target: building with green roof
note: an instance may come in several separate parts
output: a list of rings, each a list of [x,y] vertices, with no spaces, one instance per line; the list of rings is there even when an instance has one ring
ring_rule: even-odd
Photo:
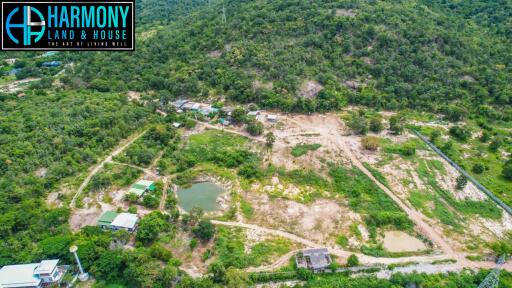
[[[100,217],[97,222],[97,225],[105,229],[110,229],[111,227],[111,225],[114,220],[118,215],[119,214],[113,211],[105,211]]]
[[[145,192],[151,191],[151,192],[155,190],[156,189],[155,185],[153,181],[145,180],[141,180],[136,183],[132,185],[129,191],[129,193],[132,193],[138,196],[138,197],[142,197]]]

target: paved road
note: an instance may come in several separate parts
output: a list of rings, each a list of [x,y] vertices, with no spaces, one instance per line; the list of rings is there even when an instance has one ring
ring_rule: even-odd
[[[74,208],[76,204],[76,200],[83,191],[94,175],[98,173],[103,167],[106,163],[111,162],[113,157],[119,154],[131,144],[145,134],[147,130],[134,135],[127,139],[124,143],[119,146],[112,152],[103,160],[92,169],[82,183],[73,197],[70,203],[70,208]]]

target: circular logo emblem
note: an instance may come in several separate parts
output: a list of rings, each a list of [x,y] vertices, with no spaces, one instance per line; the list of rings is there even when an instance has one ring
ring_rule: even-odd
[[[41,12],[37,9],[33,7],[29,6],[23,6],[21,12],[19,7],[13,9],[6,19],[6,30],[9,37],[15,44],[20,44],[21,37],[24,46],[28,46],[39,41],[43,37],[45,29],[45,20]],[[17,13],[22,13],[23,23],[12,23],[12,18],[17,15]],[[40,22],[35,22],[34,20],[38,21]]]

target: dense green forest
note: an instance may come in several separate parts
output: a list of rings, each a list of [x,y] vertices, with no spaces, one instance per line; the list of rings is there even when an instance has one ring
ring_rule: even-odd
[[[117,91],[133,90],[142,91],[155,90],[157,98],[168,99],[185,96],[202,97],[226,95],[233,101],[257,102],[266,107],[278,107],[287,111],[323,111],[337,108],[347,103],[364,104],[372,107],[392,109],[413,108],[444,113],[456,120],[481,111],[480,106],[491,106],[484,116],[509,121],[512,96],[510,58],[512,54],[512,46],[508,37],[510,21],[506,16],[510,12],[498,2],[478,1],[472,3],[443,1],[313,1],[296,0],[292,1],[225,1],[227,23],[223,24],[221,14],[221,4],[203,5],[187,16],[166,26],[144,27],[156,34],[139,42],[135,54],[97,53],[74,55],[80,63],[76,69],[75,77],[82,79],[80,86],[87,86],[94,81],[109,79],[113,84],[109,89]],[[314,100],[298,97],[302,84],[308,80],[314,80],[325,87]],[[253,80],[273,83],[272,88],[253,88]]]

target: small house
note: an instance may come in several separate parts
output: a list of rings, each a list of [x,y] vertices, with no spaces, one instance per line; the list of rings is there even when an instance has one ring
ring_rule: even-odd
[[[273,122],[277,122],[278,120],[278,116],[273,114],[268,114],[266,118],[267,118],[268,121]]]
[[[306,268],[311,270],[315,272],[321,272],[328,268],[332,261],[327,248],[316,248],[314,249],[306,249],[302,251],[295,255],[296,264],[298,268]]]
[[[59,61],[52,61],[48,62],[44,62],[42,65],[42,67],[57,67],[61,65],[61,62]]]
[[[35,263],[15,265],[6,265],[0,269],[0,287],[5,288],[17,288],[21,287],[32,288],[36,288],[52,286],[56,286],[62,280],[63,276],[67,271],[67,266],[58,266],[59,259],[53,260],[44,260],[39,263]]]
[[[123,229],[131,232],[135,231],[137,225],[139,220],[138,216],[136,214],[126,213],[118,213],[111,211],[105,211],[100,217],[97,222],[98,226],[104,229],[119,230]]]
[[[181,127],[181,123],[175,122],[171,125],[175,128],[177,128]]]
[[[153,181],[145,180],[141,180],[136,183],[132,185],[129,191],[129,193],[131,193],[135,194],[139,197],[141,197],[147,192],[151,192],[155,190],[155,185]]]

